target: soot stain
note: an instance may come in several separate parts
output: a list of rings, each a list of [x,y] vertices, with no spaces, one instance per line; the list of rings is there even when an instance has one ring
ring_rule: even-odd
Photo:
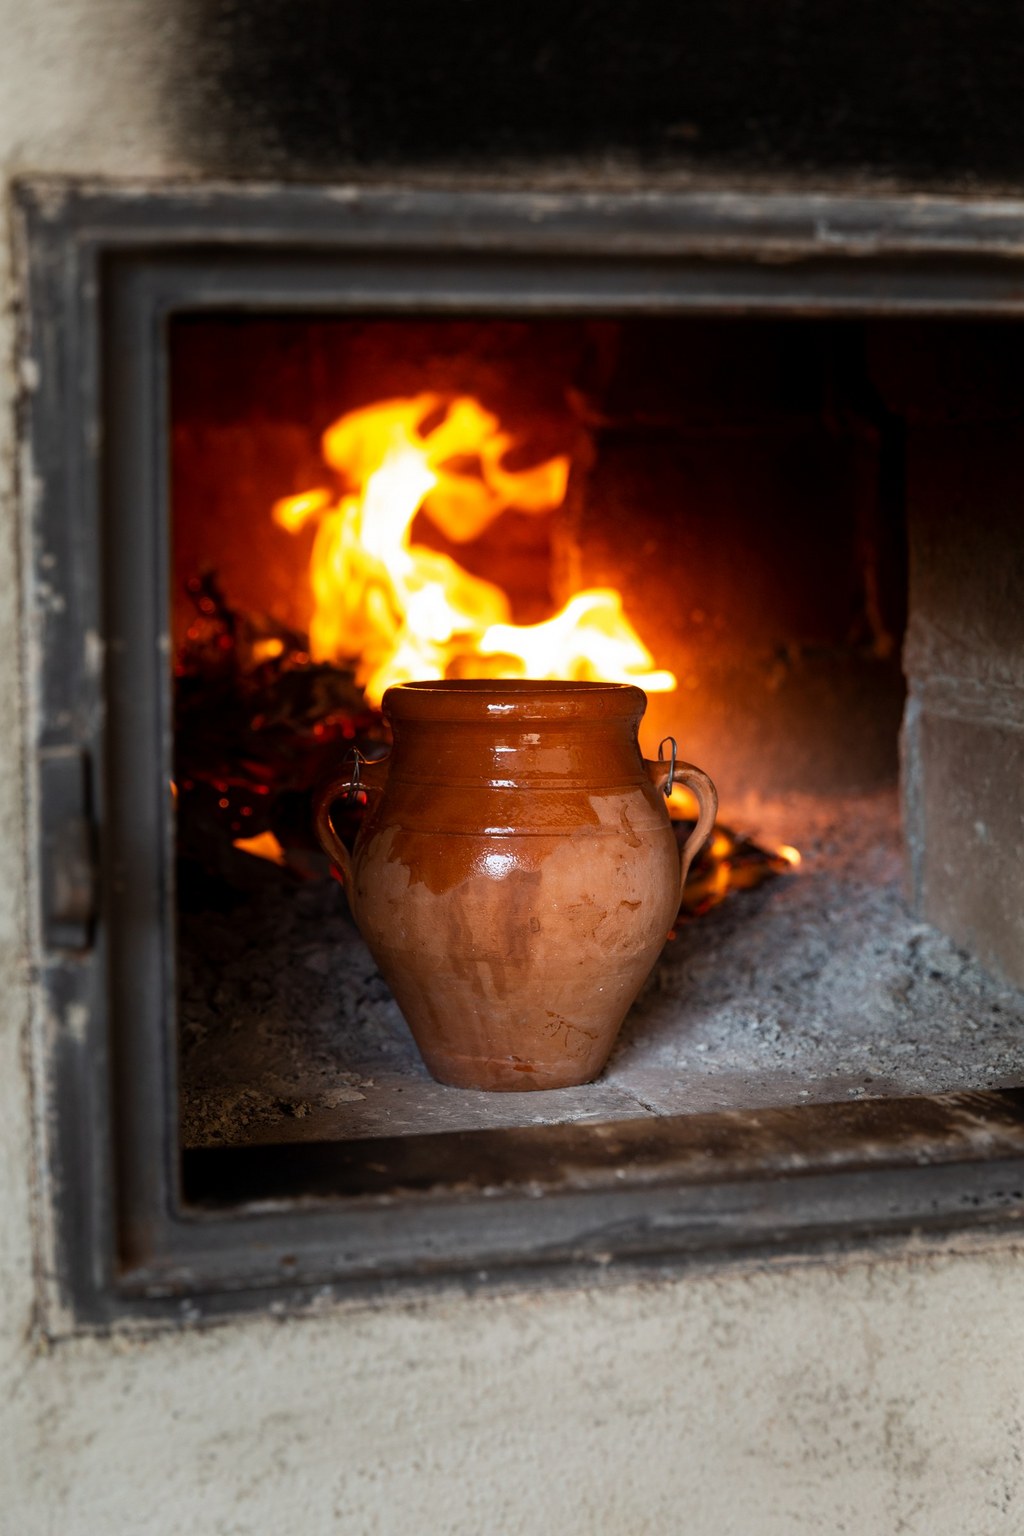
[[[841,0],[824,12],[810,0],[786,0],[759,8],[740,0],[669,7],[650,0],[524,0],[512,10],[459,0],[437,0],[430,6],[308,0],[300,7],[278,0],[183,0],[195,45],[181,78],[198,116],[187,128],[193,145],[221,170],[324,176],[363,166],[481,165],[622,155],[642,163],[757,171],[852,171],[934,182],[964,178],[1013,179],[1024,169],[1024,12],[993,0],[911,0],[899,7],[873,0]]]

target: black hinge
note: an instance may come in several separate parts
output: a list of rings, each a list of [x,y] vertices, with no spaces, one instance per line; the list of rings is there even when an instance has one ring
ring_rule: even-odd
[[[96,912],[97,871],[95,829],[91,813],[91,779],[89,754],[74,746],[45,749],[40,755],[40,804],[42,835],[42,937],[46,948],[83,950],[91,946]]]

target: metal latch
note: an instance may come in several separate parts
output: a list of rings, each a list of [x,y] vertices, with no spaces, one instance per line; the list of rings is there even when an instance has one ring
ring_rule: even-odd
[[[91,946],[96,912],[97,876],[95,830],[91,814],[91,766],[88,753],[78,746],[45,748],[39,757],[40,807],[42,834],[42,862],[41,879],[43,944],[46,948],[81,950]]]

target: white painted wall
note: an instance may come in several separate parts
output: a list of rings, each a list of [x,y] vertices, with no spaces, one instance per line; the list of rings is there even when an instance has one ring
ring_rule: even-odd
[[[13,299],[6,187],[14,175],[83,172],[136,177],[193,171],[170,128],[188,101],[187,53],[164,0],[0,0],[0,171],[6,188],[0,258],[0,882],[0,1486],[0,1536],[267,1536],[270,1532],[587,1536],[685,1532],[687,1536],[794,1536],[795,1532],[971,1536],[1024,1531],[1024,1254],[1008,1245],[847,1261],[833,1266],[732,1267],[663,1284],[348,1309],[296,1322],[256,1320],[151,1337],[48,1341],[34,1326],[30,1114],[24,989],[21,784],[19,762],[13,451]]]

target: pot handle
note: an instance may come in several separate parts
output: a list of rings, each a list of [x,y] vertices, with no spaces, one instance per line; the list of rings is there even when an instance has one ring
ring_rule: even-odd
[[[667,736],[660,745],[658,761],[645,759],[645,766],[653,783],[668,797],[673,783],[681,783],[691,790],[697,799],[699,812],[697,823],[680,852],[680,903],[690,867],[694,858],[706,842],[713,829],[718,809],[718,797],[716,788],[709,776],[695,765],[677,760],[675,739]],[[666,759],[663,752],[667,743],[672,747],[670,757]]]
[[[391,758],[369,761],[356,750],[353,765],[331,780],[317,792],[314,803],[315,829],[319,842],[341,878],[351,903],[354,893],[353,869],[351,856],[334,827],[331,815],[333,805],[342,795],[353,794],[361,790],[383,792]]]

